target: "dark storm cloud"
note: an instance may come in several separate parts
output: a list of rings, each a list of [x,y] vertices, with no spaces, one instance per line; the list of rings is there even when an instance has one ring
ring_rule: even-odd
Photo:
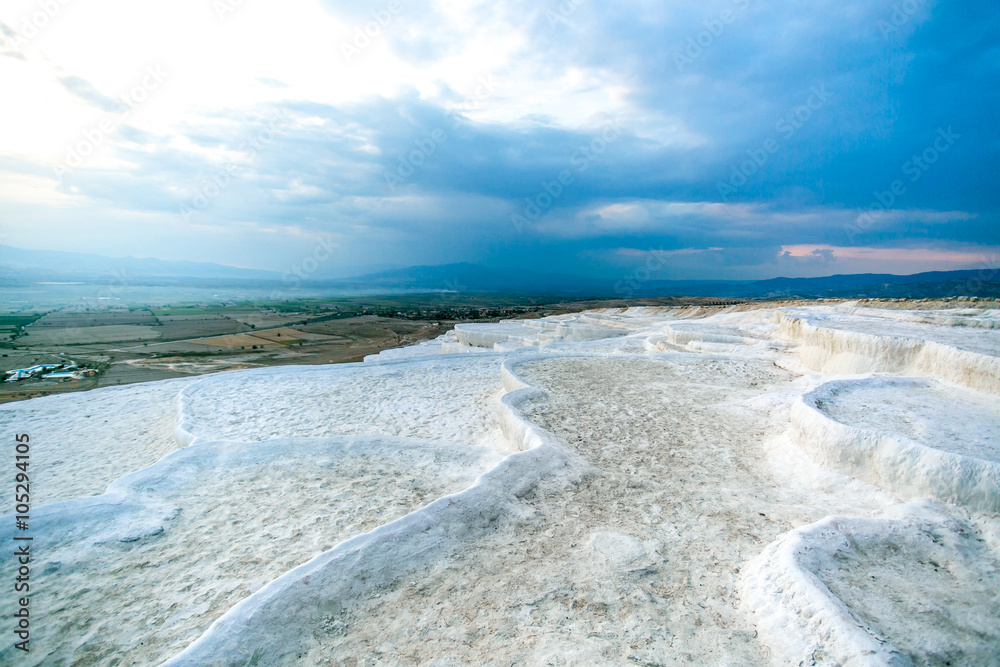
[[[501,30],[527,31],[520,62],[544,84],[548,75],[579,67],[623,83],[629,114],[597,116],[589,128],[565,127],[540,110],[515,122],[474,122],[442,104],[459,95],[448,88],[434,101],[413,90],[336,106],[291,99],[280,104],[290,118],[260,150],[247,150],[245,142],[267,124],[268,108],[241,116],[219,111],[228,123],[187,127],[185,137],[197,147],[226,149],[242,155],[239,173],[196,217],[203,224],[291,224],[338,233],[362,246],[370,243],[408,243],[410,262],[476,260],[514,267],[553,257],[560,270],[602,270],[598,259],[619,248],[695,249],[724,267],[778,265],[781,246],[812,244],[832,246],[1000,245],[998,94],[1000,10],[993,4],[922,0],[765,3],[753,0],[675,3],[568,0],[481,6],[479,18]],[[71,175],[65,182],[83,194],[133,207],[169,211],[184,205],[221,167],[202,152],[181,150],[163,138],[136,134],[122,152],[136,170]],[[467,38],[425,2],[404,2],[393,12],[386,2],[328,3],[330,10],[358,29],[382,20],[377,36],[406,61],[429,67]],[[676,118],[697,141],[669,141],[648,132],[661,119]],[[98,106],[112,103],[83,79],[65,77],[60,81],[72,93]],[[798,262],[829,268],[836,263],[836,252],[822,249]],[[512,217],[538,210],[527,225],[512,224]],[[280,81],[258,79],[279,91]],[[336,40],[352,40],[351,29]]]

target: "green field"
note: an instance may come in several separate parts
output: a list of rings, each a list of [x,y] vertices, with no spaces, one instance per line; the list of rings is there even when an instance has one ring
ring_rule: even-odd
[[[0,316],[0,327],[7,328],[15,328],[29,325],[34,322],[42,316],[42,314],[4,314]]]
[[[558,301],[498,294],[463,295],[431,294],[324,298],[274,302],[238,302],[216,305],[178,303],[162,307],[57,308],[46,313],[0,312],[0,371],[48,363],[75,363],[100,370],[97,376],[75,381],[29,379],[14,383],[0,383],[0,401],[17,400],[46,394],[178,377],[224,370],[286,364],[322,364],[361,361],[366,355],[436,337],[461,322],[533,317],[600,307],[625,305],[614,301]],[[699,299],[634,299],[631,305],[683,305]]]
[[[177,304],[161,307],[58,308],[46,313],[0,312],[0,370],[5,371],[39,364],[72,362],[101,371],[98,376],[75,381],[32,379],[0,384],[0,402],[53,393],[177,377],[222,370],[280,364],[321,364],[355,361],[386,348],[415,343],[445,333],[455,322],[527,315],[538,309],[530,303],[506,304],[495,296],[457,300],[434,295],[419,295],[415,297],[313,299],[275,303]]]

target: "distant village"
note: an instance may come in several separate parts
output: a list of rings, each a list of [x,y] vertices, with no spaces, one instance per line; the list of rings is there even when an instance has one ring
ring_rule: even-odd
[[[43,364],[21,369],[7,370],[4,382],[16,382],[28,379],[67,380],[79,380],[85,377],[94,376],[99,372],[95,369],[80,367],[73,362],[58,364]]]

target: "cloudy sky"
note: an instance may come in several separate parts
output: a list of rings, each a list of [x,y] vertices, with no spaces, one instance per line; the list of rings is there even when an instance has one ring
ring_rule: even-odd
[[[664,278],[746,278],[996,267],[1000,248],[1000,5],[956,0],[701,0],[550,0],[486,2],[471,0],[171,0],[7,0],[0,9],[0,79],[6,96],[0,110],[0,242],[19,247],[206,261],[282,271],[309,255],[330,256],[318,274],[335,275],[391,266],[474,262],[494,266],[613,277],[642,264]]]

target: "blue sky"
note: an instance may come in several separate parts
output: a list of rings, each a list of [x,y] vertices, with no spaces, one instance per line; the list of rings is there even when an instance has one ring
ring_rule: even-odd
[[[1000,244],[1000,128],[1000,6],[947,0],[767,2],[756,0],[681,2],[571,0],[531,2],[400,0],[370,2],[223,0],[182,0],[154,5],[123,0],[15,0],[0,9],[0,78],[7,92],[0,149],[0,241],[13,246],[204,261],[283,271],[323,248],[316,277],[360,273],[367,268],[460,262],[614,278],[644,265],[661,278],[754,278],[997,267]]]

